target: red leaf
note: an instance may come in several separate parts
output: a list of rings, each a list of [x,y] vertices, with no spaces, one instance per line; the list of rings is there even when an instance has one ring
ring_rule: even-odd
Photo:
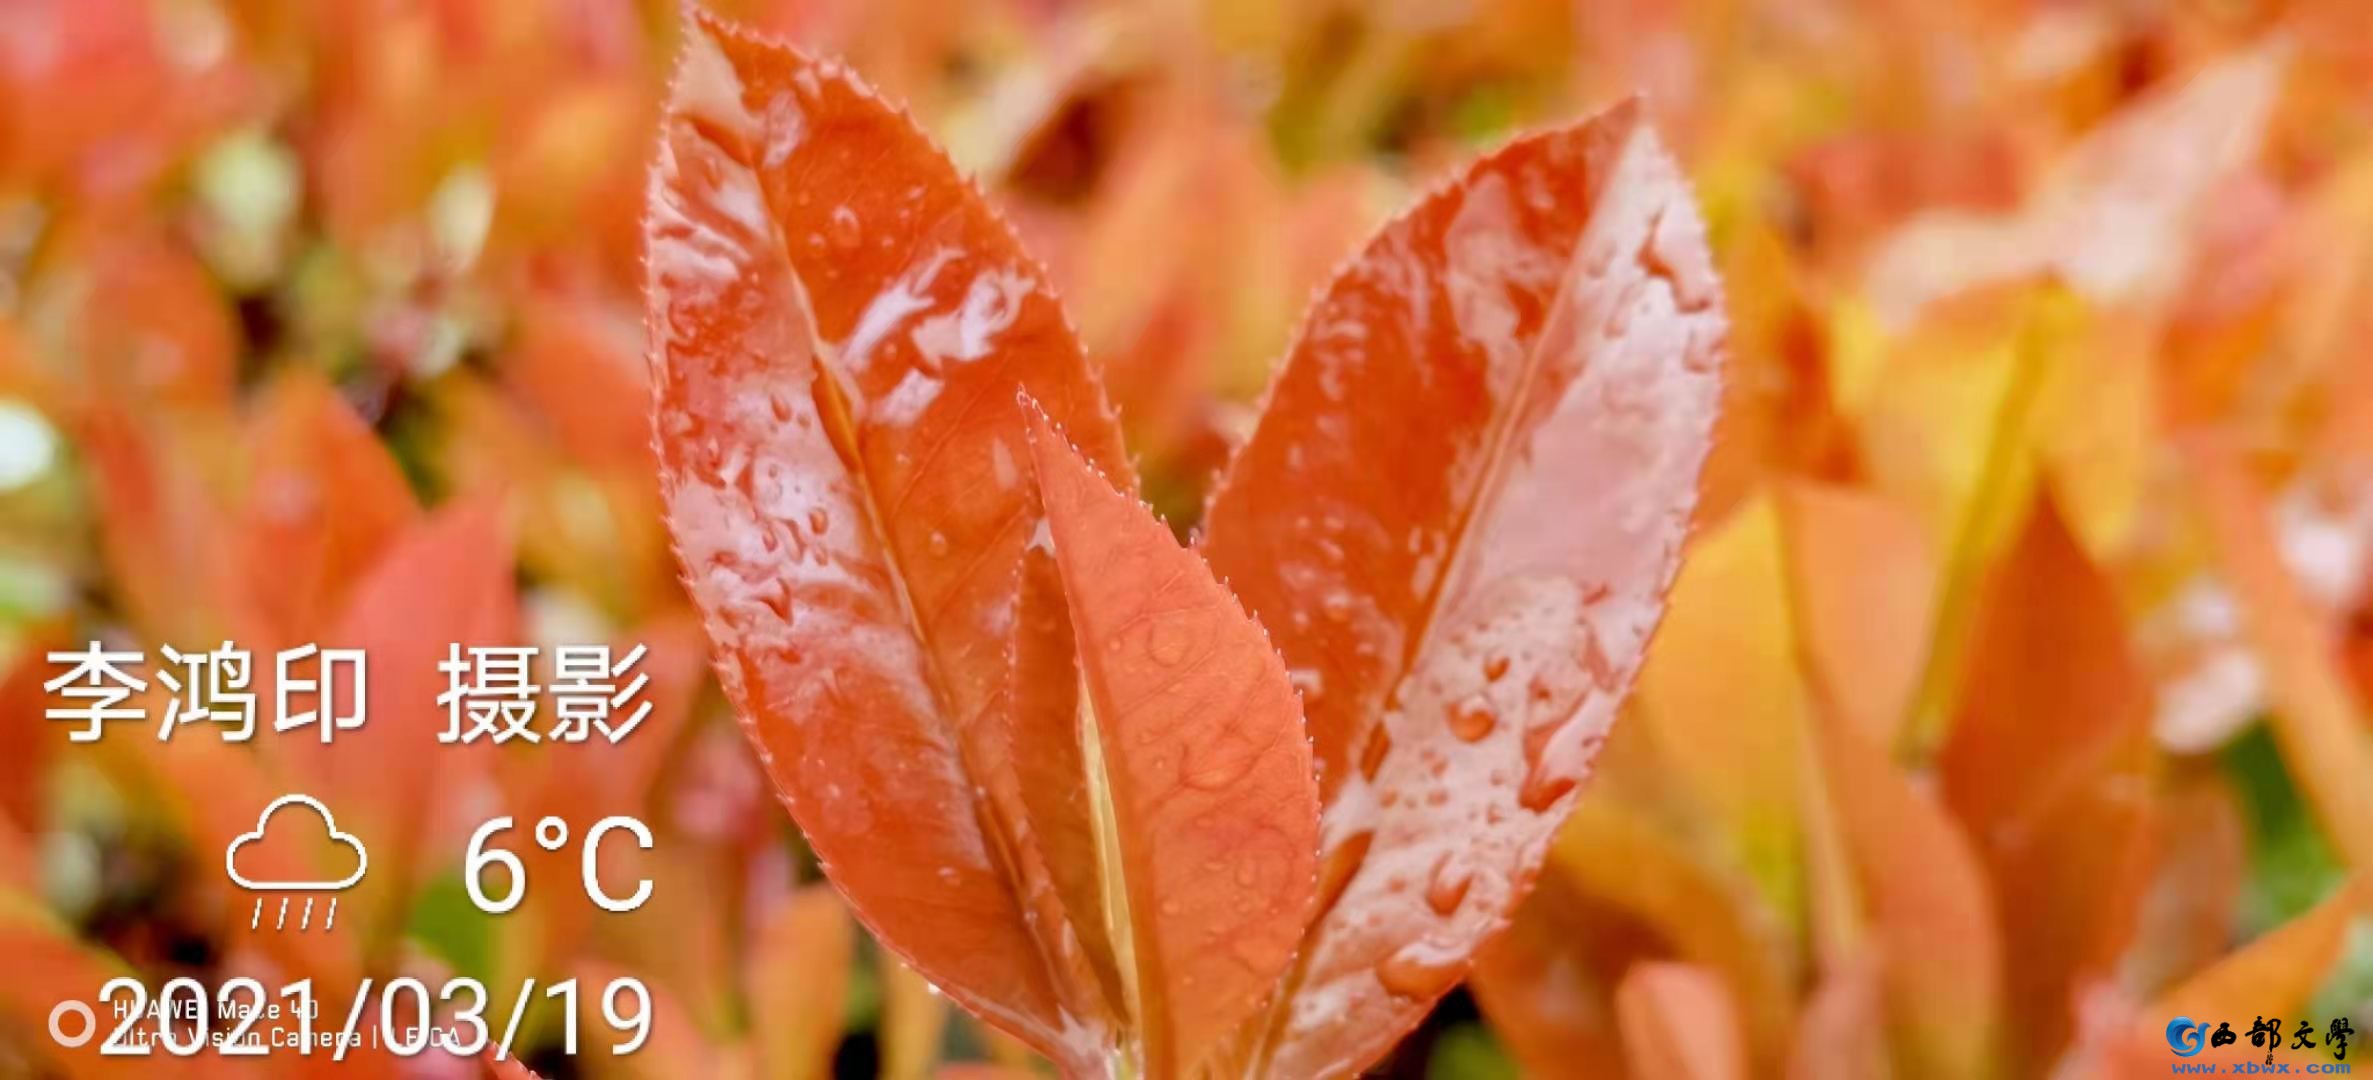
[[[0,1022],[15,1034],[11,1052],[27,1075],[66,1075],[79,1080],[150,1075],[149,1063],[102,1055],[100,1051],[116,1022],[97,990],[110,978],[128,974],[121,961],[79,941],[71,928],[60,924],[37,899],[9,890],[0,892],[0,954],[8,958],[10,978],[0,981]],[[92,1040],[75,1049],[67,1049],[46,1036],[50,1023],[69,1033],[79,1031],[80,1019],[73,1016],[53,1020],[52,1011],[70,1000],[84,1002],[95,1014]]]
[[[1082,734],[1089,778],[1109,806],[1111,836],[1102,836],[1107,879],[1106,908],[1126,913],[1114,933],[1149,1077],[1188,1076],[1258,1004],[1285,968],[1307,918],[1316,883],[1317,796],[1295,693],[1265,636],[1203,562],[1137,501],[1112,487],[1036,413],[1031,448],[1068,611],[1082,646],[1078,661],[1094,731]]]
[[[1798,480],[1784,486],[1777,504],[1786,530],[1783,546],[1798,615],[1807,675],[1827,707],[1872,739],[1892,744],[1917,688],[1934,617],[1934,585],[1939,571],[1914,515],[1868,491]]]
[[[2111,1009],[2089,1029],[2074,1059],[2099,1061],[2094,1074],[2108,1079],[2162,1075],[2168,1058],[2164,1029],[2169,1017],[2236,1018],[2295,1016],[2306,1007],[2349,954],[2350,929],[2372,910],[2361,879],[2351,878],[2340,883],[2314,907],[2269,930],[2139,1007]],[[2209,1050],[2199,1061],[2225,1060],[2221,1071],[2234,1072],[2233,1062],[2257,1059],[2259,1053],[2247,1041]]]
[[[1723,1080],[1747,1076],[1746,1054],[1741,1043],[1737,1010],[1730,991],[1718,976],[1706,968],[1679,962],[1649,962],[1634,965],[1623,977],[1615,998],[1624,1039],[1625,1057],[1635,1077],[1680,1077],[1689,1080]]]
[[[1751,1060],[1776,1060],[1788,1020],[1787,930],[1777,925],[1755,893],[1754,879],[1733,869],[1727,851],[1708,852],[1671,826],[1611,789],[1602,786],[1581,800],[1554,844],[1541,881],[1559,879],[1595,907],[1577,917],[1636,924],[1655,933],[1659,945],[1651,955],[1672,957],[1718,974],[1732,991],[1748,1036],[1747,1045]],[[1636,778],[1639,764],[1654,766],[1662,759],[1620,761],[1623,740],[1645,741],[1652,733],[1645,725],[1625,729],[1601,760],[1602,768]],[[1470,990],[1476,990],[1486,974],[1480,955]],[[1610,979],[1623,969],[1609,968]]]
[[[2305,1005],[2346,954],[2344,946],[2353,921],[2373,910],[2360,879],[2352,877],[2333,889],[2317,906],[2238,948],[2161,995],[2145,1016],[2216,1016],[2254,1014],[2288,1015]]]
[[[203,478],[207,461],[189,450],[206,442],[203,438],[179,439],[163,424],[145,423],[111,397],[95,400],[77,432],[81,449],[88,457],[101,560],[126,617],[145,637],[159,641],[187,643],[220,641],[227,621],[223,599],[234,592],[224,554],[229,542],[210,526],[219,504]]]
[[[1844,851],[1853,865],[1852,882],[1868,920],[1870,953],[1853,955],[1842,967],[1876,956],[1898,1061],[1909,1075],[1928,1077],[1989,1076],[2001,1030],[2002,942],[1998,917],[1978,854],[1947,812],[1842,718],[1826,718],[1815,726],[1816,755],[1835,814]]]
[[[2122,974],[2128,986],[2163,987],[2210,964],[2227,951],[2250,870],[2247,827],[2231,784],[2220,772],[2196,769],[2177,771],[2167,777],[2152,821],[2150,882],[2138,916]]]
[[[1016,591],[1012,568],[1033,525],[1015,388],[1048,404],[1106,473],[1128,480],[1116,427],[1040,270],[928,139],[844,70],[696,14],[674,84],[655,165],[646,232],[649,306],[663,491],[687,586],[705,617],[724,685],[786,804],[861,920],[957,1001],[1066,1063],[1088,1061],[1097,1040],[1063,1012],[988,829],[959,733],[988,710],[1002,681]]]
[[[554,295],[536,295],[521,305],[517,341],[503,358],[504,380],[549,423],[555,441],[577,460],[595,469],[632,469],[637,476],[648,476],[650,449],[641,413],[646,395],[646,376],[634,352],[633,324],[615,318],[613,309]]]
[[[2147,880],[2152,818],[2150,688],[2130,650],[2112,583],[2087,559],[2050,501],[2038,506],[2020,543],[1996,571],[1974,640],[1961,707],[1938,761],[1945,801],[1979,848],[1999,901],[2015,1070],[2042,1070],[2072,1033],[2073,1005],[2092,983],[2114,978],[2133,934]]]
[[[1020,593],[1015,617],[1009,685],[977,755],[994,797],[1006,798],[1024,870],[1050,894],[1038,900],[1042,923],[1051,915],[1058,924],[1050,941],[1042,925],[1041,942],[1085,969],[1075,986],[1099,988],[1098,1007],[1108,1014],[1120,1014],[1127,1000],[1104,910],[1091,793],[1080,734],[1080,691],[1075,642],[1057,565],[1050,546],[1033,544],[1022,552]]]
[[[371,837],[372,869],[368,885],[350,894],[351,913],[340,914],[367,941],[400,928],[401,911],[429,821],[422,808],[445,804],[440,796],[468,789],[470,777],[486,768],[490,742],[449,746],[436,739],[446,726],[446,710],[436,702],[448,678],[438,667],[454,644],[464,648],[514,643],[518,635],[511,542],[493,504],[469,502],[444,506],[388,545],[389,549],[355,585],[345,611],[318,642],[325,649],[356,649],[365,656],[365,723],[322,742],[318,727],[258,734],[282,763],[285,782],[327,803],[341,830]],[[336,691],[329,706],[345,712],[354,686]]]
[[[39,856],[33,840],[13,818],[0,814],[0,890],[30,892],[38,890],[40,883]]]
[[[2217,184],[2253,162],[2281,99],[2289,49],[2273,36],[2245,50],[2229,54],[2133,102],[2102,123],[2041,176],[2024,206],[2011,214],[1983,215],[1948,209],[1930,210],[1899,228],[1869,258],[1864,288],[1877,310],[1892,323],[1907,324],[1929,303],[1961,291],[2049,272],[2089,299],[2106,303],[2164,304],[2197,256],[2200,221],[2218,212]]]
[[[1799,1016],[1795,1043],[1785,1073],[1792,1080],[1883,1080],[1894,1075],[1886,1055],[1886,1011],[1881,992],[1881,974],[1876,959],[1866,957],[1848,966],[1825,974],[1808,995]]]
[[[1624,966],[1663,947],[1661,941],[1630,918],[1591,901],[1553,868],[1526,902],[1512,914],[1509,930],[1491,939],[1477,954],[1469,989],[1496,1036],[1527,1075],[1554,1076],[1583,1069],[1581,1063],[1620,1062],[1623,1050],[1614,1014],[1613,985]]]
[[[81,370],[92,376],[87,390],[143,415],[159,406],[179,406],[202,412],[225,409],[234,398],[240,349],[236,321],[223,293],[202,262],[184,246],[165,236],[141,232],[102,242],[89,255],[90,278],[71,347]]]
[[[56,674],[47,657],[52,650],[69,648],[68,628],[61,620],[44,619],[18,629],[17,643],[0,658],[0,716],[15,718],[0,725],[0,827],[32,834],[46,828],[47,793],[43,779],[57,747],[67,745],[48,724],[32,723],[32,718],[47,708],[45,682]],[[0,883],[8,882],[6,875],[0,875]]]
[[[280,640],[301,641],[321,632],[358,576],[375,560],[387,543],[420,516],[417,502],[393,456],[353,410],[319,374],[303,369],[274,383],[259,407],[247,436],[251,470],[235,535],[244,594]]]
[[[1582,124],[1522,140],[1483,160],[1384,229],[1321,295],[1208,515],[1207,556],[1273,634],[1303,692],[1326,800],[1323,911],[1309,936],[1268,1054],[1278,1074],[1311,1075],[1351,1070],[1379,1055],[1461,976],[1474,949],[1525,892],[1654,630],[1688,525],[1717,400],[1725,324],[1699,221],[1675,166],[1631,103]]]

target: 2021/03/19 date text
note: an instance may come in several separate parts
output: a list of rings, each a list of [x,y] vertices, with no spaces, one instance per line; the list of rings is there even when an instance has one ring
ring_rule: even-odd
[[[432,1050],[468,1057],[491,1051],[498,1060],[510,1057],[531,1004],[550,999],[560,1024],[562,1053],[577,1054],[580,1041],[579,983],[574,978],[548,984],[526,979],[515,993],[497,1001],[477,979],[453,978],[436,987],[409,975],[385,982],[364,978],[336,1027],[325,1026],[312,981],[299,980],[272,992],[254,977],[229,978],[212,992],[194,978],[175,978],[152,995],[146,984],[127,976],[110,980],[99,989],[97,1010],[78,1000],[61,1001],[50,1015],[50,1036],[61,1046],[78,1049],[96,1039],[102,1056],[194,1055],[210,1051],[226,1056],[264,1056],[277,1053],[326,1054],[335,1062],[364,1047],[408,1058]],[[598,1009],[608,1050],[615,1055],[632,1054],[649,1039],[653,1014],[648,990],[637,978],[620,977],[598,987]],[[110,1015],[112,1026],[102,1031],[100,1012]]]

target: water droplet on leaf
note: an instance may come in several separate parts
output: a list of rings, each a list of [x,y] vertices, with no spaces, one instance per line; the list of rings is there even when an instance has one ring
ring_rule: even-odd
[[[831,215],[829,230],[829,238],[834,245],[843,250],[854,249],[862,240],[861,224],[855,212],[845,205],[836,208]]]
[[[1377,977],[1387,991],[1398,996],[1414,1000],[1428,1000],[1445,992],[1459,980],[1464,970],[1463,958],[1456,952],[1428,942],[1421,941],[1404,947],[1378,965]]]
[[[1191,634],[1171,618],[1163,618],[1154,622],[1149,631],[1147,644],[1148,652],[1155,661],[1167,666],[1175,666],[1186,658]]]
[[[1472,884],[1472,871],[1453,865],[1451,857],[1447,852],[1435,867],[1426,892],[1426,899],[1430,907],[1438,914],[1446,917],[1455,912],[1467,894]]]
[[[1497,724],[1497,715],[1487,698],[1480,694],[1473,694],[1458,703],[1450,710],[1450,729],[1457,738],[1470,743],[1479,741],[1489,735]]]

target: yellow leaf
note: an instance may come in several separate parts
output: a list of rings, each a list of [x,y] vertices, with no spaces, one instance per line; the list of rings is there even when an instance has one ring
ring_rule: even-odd
[[[1661,754],[1694,797],[1712,810],[1736,856],[1776,909],[1792,911],[1799,890],[1795,763],[1808,705],[1797,667],[1795,639],[1791,627],[1777,516],[1769,499],[1758,497],[1697,541],[1670,595],[1668,613],[1639,679],[1636,714],[1653,730]]]

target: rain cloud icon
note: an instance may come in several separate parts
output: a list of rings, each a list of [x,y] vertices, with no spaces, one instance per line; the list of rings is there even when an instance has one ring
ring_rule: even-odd
[[[333,816],[320,801],[304,794],[290,794],[271,802],[258,816],[256,829],[235,838],[225,852],[226,871],[233,882],[249,891],[309,892],[339,892],[360,882],[368,867],[367,851],[355,836],[338,830]],[[352,851],[352,870],[341,878],[317,880],[259,880],[242,871],[240,861],[242,849],[263,840],[277,818],[292,819],[279,825],[281,830],[319,828],[333,847]],[[288,897],[282,897],[276,929],[284,928],[287,915]],[[308,927],[314,900],[308,897],[299,928]],[[259,926],[264,900],[259,896],[250,929]],[[336,898],[331,898],[326,930],[335,926]],[[309,841],[311,836],[298,838]]]

